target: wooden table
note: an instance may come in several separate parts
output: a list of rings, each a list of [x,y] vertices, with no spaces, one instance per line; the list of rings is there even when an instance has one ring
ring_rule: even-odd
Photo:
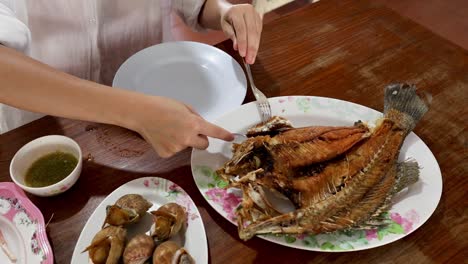
[[[34,138],[51,134],[63,134],[76,140],[82,148],[84,155],[91,158],[85,160],[81,178],[73,188],[60,196],[49,198],[28,197],[41,209],[46,221],[54,214],[48,232],[57,263],[69,263],[77,239],[87,219],[103,198],[119,186],[135,178],[151,175],[170,179],[186,190],[198,206],[204,221],[208,240],[211,263],[347,263],[352,262],[377,263],[461,263],[467,259],[467,209],[466,197],[467,183],[467,143],[466,138],[468,111],[468,52],[435,35],[422,27],[377,4],[366,1],[340,0],[326,0],[304,8],[265,25],[258,61],[252,68],[257,86],[262,88],[267,96],[310,95],[333,97],[357,103],[379,110],[383,108],[383,87],[393,81],[407,81],[432,94],[433,102],[430,110],[415,131],[435,154],[443,173],[443,194],[438,208],[427,222],[412,234],[394,243],[370,250],[350,253],[322,253],[303,251],[277,245],[257,238],[244,242],[239,239],[236,228],[213,210],[196,189],[190,170],[189,151],[185,151],[168,160],[160,159],[146,143],[133,133],[116,127],[51,117],[47,117],[0,136],[0,181],[10,181],[8,169],[11,158],[19,148]],[[218,46],[237,58],[228,41]],[[252,97],[250,93],[245,101],[250,101]]]

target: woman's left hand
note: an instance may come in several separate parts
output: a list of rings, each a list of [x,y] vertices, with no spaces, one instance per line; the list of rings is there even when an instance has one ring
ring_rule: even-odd
[[[244,57],[246,62],[250,64],[254,63],[256,58],[259,46],[262,29],[262,18],[252,5],[248,4],[240,4],[238,5],[233,5],[226,9],[224,11],[221,15],[221,27],[224,32],[233,42],[233,48],[239,51],[240,56]]]

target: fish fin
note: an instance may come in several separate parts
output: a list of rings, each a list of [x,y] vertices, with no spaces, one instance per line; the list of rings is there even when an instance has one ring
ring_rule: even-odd
[[[369,219],[365,222],[358,226],[369,226],[371,222],[373,225],[382,222],[384,225],[386,222],[382,215],[390,210],[392,204],[391,200],[394,194],[414,183],[418,180],[419,176],[419,167],[417,162],[413,160],[408,160],[408,161],[397,163],[396,168],[396,180],[392,190],[387,196],[381,205],[374,211]]]
[[[419,177],[420,169],[419,164],[414,160],[408,160],[408,161],[397,163],[397,179],[396,184],[395,184],[393,193],[397,193],[401,191],[403,189],[418,181]]]
[[[389,204],[385,203],[377,210],[376,211],[370,218],[355,225],[351,228],[358,229],[370,229],[382,227],[386,226],[392,223],[393,221],[387,217],[389,207],[385,206]]]
[[[391,199],[392,197],[393,196],[389,194],[385,199],[380,206],[376,208],[369,218],[368,221],[375,221],[380,219],[384,213],[387,213],[390,209],[392,205]]]
[[[358,229],[365,230],[379,228],[387,226],[392,223],[391,221],[387,219],[379,221],[380,220],[376,220],[370,219],[369,220],[356,226],[353,226],[352,229]]]
[[[431,100],[430,94],[426,93],[426,102],[416,93],[416,89],[415,85],[411,85],[398,83],[388,85],[385,89],[384,102],[384,112],[386,116],[391,119],[397,119],[396,122],[401,124],[410,131],[415,127],[418,122],[422,117],[428,110],[428,106]],[[410,118],[402,118],[401,115],[396,116],[388,114],[392,111],[390,110],[395,110],[401,113],[407,114]]]

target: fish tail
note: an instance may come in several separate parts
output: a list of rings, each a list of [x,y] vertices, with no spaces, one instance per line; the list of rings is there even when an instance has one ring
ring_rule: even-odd
[[[394,188],[394,193],[396,193],[416,182],[417,182],[419,178],[420,168],[417,162],[413,160],[409,160],[404,162],[400,163],[397,164],[397,181]]]
[[[415,85],[410,85],[402,83],[389,84],[385,89],[384,102],[384,110],[385,116],[393,121],[402,128],[411,131],[428,110],[428,106],[431,100],[431,96],[426,93],[426,102],[417,94]]]

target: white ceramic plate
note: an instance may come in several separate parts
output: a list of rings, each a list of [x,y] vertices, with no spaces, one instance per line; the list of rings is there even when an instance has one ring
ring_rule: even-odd
[[[344,232],[316,235],[284,236],[263,235],[259,237],[285,246],[314,251],[351,251],[367,249],[387,244],[402,238],[419,228],[431,215],[437,207],[442,191],[442,181],[440,169],[435,158],[429,149],[419,137],[412,133],[405,140],[399,157],[401,161],[411,158],[416,160],[422,168],[419,181],[401,192],[395,197],[393,206],[387,217],[394,221],[388,227],[376,230]],[[361,120],[371,124],[383,115],[370,108],[341,100],[319,97],[292,96],[290,97],[278,97],[269,99],[273,114],[283,116],[291,120],[295,127],[300,127],[314,125],[353,125],[354,121]],[[210,147],[206,150],[192,150],[192,172],[197,186],[210,205],[220,214],[235,225],[235,215],[234,211],[241,199],[241,193],[235,189],[224,190],[226,183],[217,177],[215,170],[223,165],[231,156],[231,144],[220,140],[210,139]],[[233,132],[245,133],[248,128],[260,122],[260,117],[254,103],[249,103],[218,119],[215,123]]]
[[[179,243],[183,245],[192,256],[196,262],[201,264],[208,263],[208,249],[205,231],[201,216],[196,206],[186,192],[177,185],[170,181],[162,178],[154,177],[144,177],[129,182],[123,185],[114,191],[104,199],[89,218],[82,231],[74,250],[71,262],[73,264],[78,264],[89,263],[88,252],[81,253],[90,243],[95,235],[99,230],[105,218],[105,209],[107,205],[114,204],[122,195],[135,193],[140,194],[154,205],[148,211],[156,210],[161,206],[170,202],[175,202],[185,207],[188,213],[188,226],[186,230],[184,239],[180,236],[175,238]],[[127,241],[137,234],[142,233],[149,233],[150,227],[152,223],[151,215],[149,213],[142,218],[140,222],[133,225],[128,228],[127,237]]]
[[[233,110],[242,104],[246,94],[246,78],[240,65],[228,54],[212,46],[195,42],[169,42],[150,47],[140,51],[129,58],[118,70],[113,82],[113,86],[124,88],[152,95],[169,97],[191,105],[204,118],[211,121],[223,114]]]

